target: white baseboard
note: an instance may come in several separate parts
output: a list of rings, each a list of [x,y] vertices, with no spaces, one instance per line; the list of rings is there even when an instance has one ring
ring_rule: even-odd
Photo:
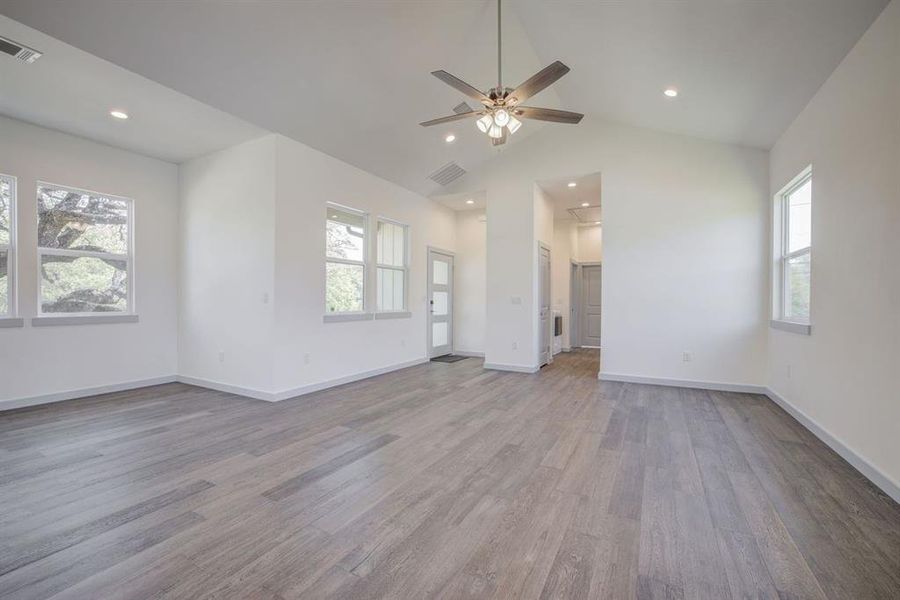
[[[484,358],[484,352],[474,351],[460,350],[454,349],[453,354],[461,356],[480,358]]]
[[[766,395],[774,402],[780,406],[800,423],[861,473],[875,485],[900,504],[900,485],[876,467],[854,450],[842,442],[813,419],[770,388],[766,388]]]
[[[278,401],[303,395],[380,375],[429,362],[429,358],[420,358],[387,366],[316,383],[289,389],[273,394],[272,401]]]
[[[177,381],[181,383],[237,395],[259,400],[262,400],[271,402],[276,401],[275,394],[271,392],[267,392],[253,388],[234,385],[203,378],[183,375],[177,375]]]
[[[537,373],[541,368],[532,366],[516,365],[496,363],[491,363],[485,362],[483,366],[485,369],[505,371],[524,373]]]
[[[720,382],[699,380],[690,380],[630,375],[601,372],[597,374],[600,380],[643,384],[702,389],[721,391],[752,393],[766,395],[768,387],[753,384]]]
[[[104,394],[124,391],[173,382],[177,380],[176,375],[170,375],[140,380],[136,380],[100,386],[85,388],[15,399],[0,401],[0,411],[8,410],[57,402]]]

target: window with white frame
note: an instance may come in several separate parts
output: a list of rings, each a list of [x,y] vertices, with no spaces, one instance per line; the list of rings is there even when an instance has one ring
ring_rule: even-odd
[[[382,219],[377,220],[377,259],[376,282],[377,310],[381,312],[400,312],[406,310],[406,295],[408,276],[408,226]]]
[[[777,198],[779,215],[780,228],[776,232],[776,239],[780,242],[777,248],[780,252],[777,264],[777,271],[778,280],[773,288],[778,292],[775,299],[775,311],[777,320],[809,325],[810,319],[811,246],[812,171],[808,168],[780,193]]]
[[[107,313],[133,313],[133,252],[132,248],[133,202],[129,199],[40,182],[37,189],[38,226],[39,314],[62,314],[69,315]]]
[[[15,214],[16,180],[13,176],[0,175],[0,317],[10,317],[15,315],[15,295],[14,291],[15,259]]]
[[[326,222],[326,313],[357,313],[365,311],[365,295],[367,231],[366,225],[367,217],[365,213],[344,207],[328,204]]]

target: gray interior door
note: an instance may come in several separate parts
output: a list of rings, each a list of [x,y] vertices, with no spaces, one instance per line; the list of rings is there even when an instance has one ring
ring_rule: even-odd
[[[582,346],[595,347],[600,347],[601,343],[601,280],[602,266],[582,266],[582,286],[581,319],[582,331],[581,340]]]
[[[428,254],[428,353],[429,357],[443,356],[452,352],[453,332],[452,328],[453,288],[453,256],[429,249]]]
[[[542,246],[539,251],[540,295],[540,356],[539,361],[540,367],[547,364],[551,361],[550,334],[550,323],[551,319],[550,302],[550,250]]]

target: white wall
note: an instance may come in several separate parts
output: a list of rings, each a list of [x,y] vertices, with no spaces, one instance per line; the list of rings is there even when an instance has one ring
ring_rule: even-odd
[[[274,387],[273,350],[272,340],[274,321],[273,305],[275,262],[275,172],[276,136],[269,135],[184,163],[179,171],[181,192],[179,374],[204,381],[268,391]]]
[[[483,354],[485,341],[486,313],[486,214],[484,210],[468,210],[456,212],[456,233],[454,331],[455,338],[454,351],[468,353]]]
[[[280,393],[305,389],[343,378],[423,360],[426,356],[426,246],[455,251],[455,215],[450,209],[283,136],[276,136],[278,152],[275,287],[276,333],[275,390]],[[411,242],[409,306],[412,318],[334,323],[323,323],[325,290],[324,283],[325,213],[328,200],[410,225]],[[375,285],[372,277],[366,284]]]
[[[487,334],[486,362],[528,369],[535,367],[533,287],[536,270],[533,260],[534,230],[533,185],[536,181],[602,171],[604,178],[604,203],[603,370],[610,374],[761,385],[765,380],[765,361],[767,304],[763,290],[767,287],[768,156],[766,152],[586,118],[579,126],[550,126],[530,137],[527,144],[512,144],[486,168],[466,175],[447,192],[487,190],[488,216]],[[693,353],[693,362],[681,362],[684,350]],[[521,306],[512,302],[521,296]]]
[[[900,369],[900,231],[900,1],[893,0],[780,139],[771,152],[771,189],[772,195],[810,163],[813,167],[812,258],[811,307],[812,336],[805,336],[769,329],[768,383],[774,391],[891,481],[895,490],[900,489],[900,395],[897,376]]]
[[[25,328],[0,329],[0,402],[175,376],[177,365],[177,283],[177,167],[171,164],[0,116],[0,172],[18,177],[18,286],[19,316],[26,318]],[[135,306],[140,318],[139,323],[41,327],[32,328],[28,319],[36,315],[38,286],[36,256],[37,232],[36,181],[41,180],[132,198],[135,206]]]
[[[577,260],[580,262],[602,262],[602,225],[589,225],[577,228]]]

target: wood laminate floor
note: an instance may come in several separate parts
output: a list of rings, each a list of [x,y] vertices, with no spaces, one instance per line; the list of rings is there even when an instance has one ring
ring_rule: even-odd
[[[484,371],[479,360],[426,364],[281,403],[266,403],[184,385],[172,384],[0,414],[0,595],[4,598],[237,598],[244,599],[343,598],[829,598],[900,598],[900,508],[779,408],[761,396],[596,381],[597,353],[582,351],[562,356],[536,376]]]

